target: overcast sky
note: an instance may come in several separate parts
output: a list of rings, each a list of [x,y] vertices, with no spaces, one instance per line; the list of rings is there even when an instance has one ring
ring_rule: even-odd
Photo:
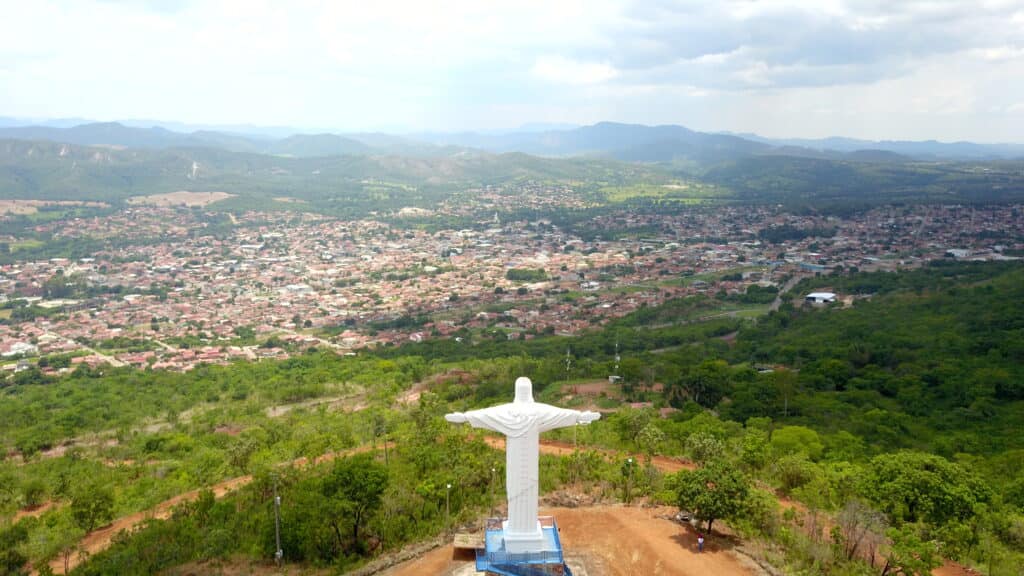
[[[305,129],[414,131],[512,128],[527,122],[587,124],[604,120],[653,124],[682,124],[699,130],[753,132],[769,136],[1024,141],[1024,0],[735,1],[475,0],[444,2],[439,0],[275,1],[247,0],[0,0],[0,115],[24,117],[83,117],[103,120],[145,118],[200,123],[298,126]]]

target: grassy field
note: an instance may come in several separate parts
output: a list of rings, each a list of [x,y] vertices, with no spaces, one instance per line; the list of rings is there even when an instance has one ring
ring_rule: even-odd
[[[619,186],[607,186],[599,189],[608,203],[621,203],[640,198],[666,200],[688,204],[702,204],[725,199],[731,195],[727,190],[711,185],[695,182],[678,182],[666,184],[648,184],[644,183]]]
[[[10,250],[12,253],[16,252],[20,250],[36,248],[43,246],[45,244],[42,241],[33,239],[25,239],[14,243],[10,244]]]

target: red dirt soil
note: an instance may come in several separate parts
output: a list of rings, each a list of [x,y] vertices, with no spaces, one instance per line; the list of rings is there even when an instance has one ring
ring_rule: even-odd
[[[601,576],[753,576],[756,572],[729,550],[731,544],[723,537],[708,538],[703,554],[696,551],[696,533],[691,529],[664,518],[675,511],[669,508],[639,508],[619,506],[597,506],[586,508],[542,508],[542,513],[553,515],[558,523],[561,541],[571,555],[584,557],[604,567]],[[439,576],[467,563],[467,560],[454,559],[452,546],[446,546],[384,572],[380,576]]]
[[[28,517],[37,517],[49,510],[54,506],[54,501],[48,501],[38,506],[32,507],[28,507],[18,510],[13,517],[12,524],[17,522],[23,518]]]

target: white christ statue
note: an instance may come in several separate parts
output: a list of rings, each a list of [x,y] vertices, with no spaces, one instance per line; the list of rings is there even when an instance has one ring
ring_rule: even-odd
[[[600,418],[600,414],[595,412],[570,410],[535,402],[532,393],[532,384],[529,378],[521,377],[515,381],[515,398],[513,402],[484,409],[445,415],[446,420],[453,423],[467,423],[476,428],[482,428],[499,432],[506,436],[506,489],[508,505],[508,518],[504,525],[505,551],[515,553],[544,551],[544,537],[538,518],[539,475],[538,470],[539,448],[539,434],[545,431],[580,424],[587,424]]]

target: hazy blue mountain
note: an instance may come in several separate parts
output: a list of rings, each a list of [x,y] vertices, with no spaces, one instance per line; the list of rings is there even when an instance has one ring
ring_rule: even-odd
[[[361,154],[365,154],[370,151],[370,147],[356,140],[332,134],[318,134],[312,135],[298,134],[268,143],[262,151],[270,154],[301,157],[331,156]]]
[[[969,142],[907,141],[874,141],[845,138],[809,139],[772,139],[750,134],[705,133],[674,125],[651,126],[603,122],[594,125],[568,129],[506,132],[502,134],[473,132],[419,134],[419,138],[435,143],[471,147],[497,152],[515,151],[544,156],[598,155],[622,160],[648,162],[690,162],[706,165],[762,154],[788,155],[858,161],[897,162],[911,160],[968,160],[1024,157],[1024,144],[982,144]]]
[[[123,147],[146,148],[182,147],[199,145],[188,135],[156,127],[148,128],[135,128],[112,122],[83,124],[67,128],[48,126],[33,126],[11,127],[0,129],[0,137],[29,140],[47,140],[72,144],[118,146]]]
[[[302,157],[331,156],[351,154],[367,154],[373,152],[370,146],[354,139],[332,134],[320,134],[314,135],[294,134],[280,140],[241,134],[204,130],[187,133],[173,131],[159,126],[147,127],[126,126],[118,122],[84,124],[66,128],[47,126],[21,126],[0,128],[0,139],[41,140],[89,146],[107,146],[125,148],[154,149],[177,148],[214,148],[239,152]]]
[[[594,125],[562,130],[548,130],[536,132],[514,132],[502,134],[466,133],[439,134],[435,133],[422,134],[418,137],[431,142],[476,148],[496,152],[509,152],[514,151],[543,156],[576,156],[580,155],[603,156],[625,161],[688,164],[708,166],[757,155],[779,155],[851,161],[888,162],[911,161],[912,157],[893,150],[879,149],[864,141],[860,147],[852,145],[834,149],[823,147],[804,146],[786,141],[776,141],[755,137],[750,138],[729,134],[700,132],[676,125],[650,126],[603,122]]]
[[[687,161],[710,163],[767,151],[770,146],[734,136],[704,133],[673,125],[652,126],[604,122],[566,130],[547,130],[536,132],[517,132],[502,134],[461,133],[451,134],[427,133],[419,137],[435,143],[471,147],[497,152],[509,152],[514,151],[543,156],[568,156],[585,155],[604,156],[627,161],[658,162]]]
[[[893,140],[877,141],[838,137],[833,137],[818,139],[773,139],[745,133],[736,135],[746,139],[774,146],[788,146],[819,150],[831,150],[839,152],[854,152],[864,150],[872,150],[889,152],[917,159],[952,159],[956,160],[1018,158],[1024,157],[1024,144],[1012,144],[1008,143],[986,144],[962,141],[954,142],[942,142],[934,140],[920,141],[905,141]]]
[[[214,148],[239,152],[299,157],[315,157],[345,155],[394,155],[418,157],[448,156],[472,149],[495,153],[515,152],[544,157],[592,156],[632,162],[662,163],[700,169],[756,155],[775,155],[862,162],[894,163],[924,160],[986,160],[1024,158],[1024,145],[925,141],[871,141],[846,138],[806,139],[771,139],[749,134],[706,133],[675,125],[649,126],[608,122],[564,129],[549,129],[544,125],[528,125],[511,132],[424,133],[405,136],[377,133],[343,134],[290,134],[283,138],[267,136],[276,129],[268,129],[263,135],[208,129],[186,132],[168,129],[169,123],[159,126],[140,126],[111,122],[61,126],[62,120],[31,126],[3,126],[16,119],[0,118],[0,138],[50,141],[84,145],[152,149],[175,148]]]
[[[176,132],[184,133],[201,132],[213,132],[233,134],[258,139],[280,139],[302,132],[304,131],[293,127],[271,126],[263,126],[248,124],[201,124],[145,119],[126,119],[117,121],[126,126],[141,128],[160,127]]]
[[[10,127],[33,126],[43,126],[57,128],[68,128],[79,125],[93,122],[92,120],[77,118],[47,119],[30,119],[0,116],[0,128]]]

